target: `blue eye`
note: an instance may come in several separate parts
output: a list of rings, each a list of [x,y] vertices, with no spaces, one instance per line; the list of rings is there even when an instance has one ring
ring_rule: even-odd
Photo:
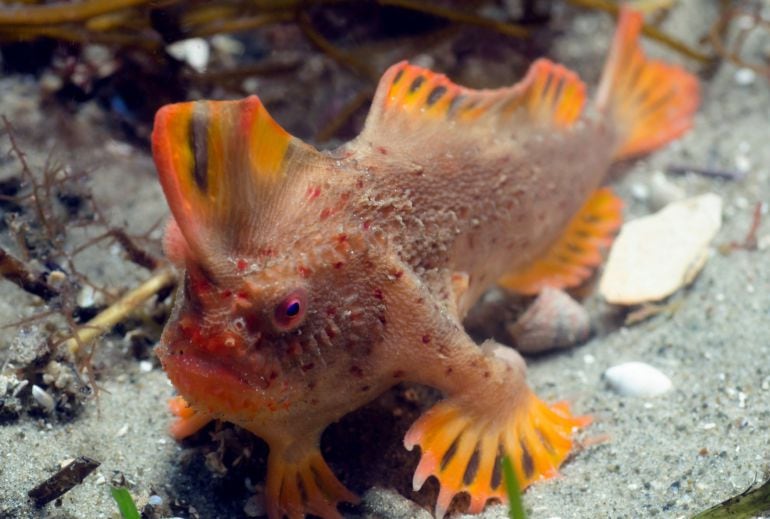
[[[280,331],[286,331],[294,328],[300,324],[305,313],[306,309],[306,292],[302,289],[297,289],[284,298],[275,308],[273,316],[273,323]]]
[[[285,315],[289,317],[293,317],[295,316],[299,313],[300,309],[300,302],[295,300],[288,305],[285,310]]]

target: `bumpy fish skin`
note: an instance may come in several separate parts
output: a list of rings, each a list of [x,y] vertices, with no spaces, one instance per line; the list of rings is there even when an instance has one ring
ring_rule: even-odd
[[[415,423],[404,439],[407,449],[419,445],[423,454],[414,476],[415,489],[433,475],[441,484],[435,515],[442,518],[456,493],[470,493],[470,513],[480,512],[489,498],[505,499],[500,471],[501,454],[510,456],[523,486],[552,476],[570,452],[574,430],[590,420],[572,415],[565,404],[545,405],[526,386],[524,361],[514,351],[489,341],[478,348],[460,325],[468,308],[495,282],[524,293],[537,293],[543,286],[570,287],[589,276],[619,223],[620,204],[606,189],[598,189],[612,160],[648,151],[687,130],[697,103],[697,82],[684,71],[645,59],[636,42],[642,17],[625,9],[596,103],[584,110],[585,88],[574,72],[540,59],[520,83],[504,90],[475,91],[459,87],[440,75],[400,62],[384,74],[362,135],[332,153],[320,153],[279,128],[256,97],[226,102],[204,101],[166,106],[157,113],[152,151],[173,217],[166,234],[167,255],[185,272],[175,307],[156,352],[181,397],[171,402],[178,419],[171,428],[177,439],[193,433],[212,419],[227,420],[247,429],[270,443],[265,499],[270,519],[305,516],[338,517],[337,502],[357,500],[333,475],[317,449],[323,428],[401,380],[436,386],[446,396]]]

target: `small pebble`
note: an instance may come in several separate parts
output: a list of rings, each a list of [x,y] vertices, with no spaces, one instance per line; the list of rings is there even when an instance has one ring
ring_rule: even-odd
[[[157,495],[152,495],[148,498],[147,503],[152,506],[159,506],[163,503],[163,499],[159,496]]]
[[[753,84],[756,78],[756,72],[749,68],[740,68],[735,72],[734,76],[734,80],[737,85],[743,86],[747,86]]]
[[[178,41],[166,46],[166,51],[175,58],[186,63],[197,72],[201,73],[205,71],[209,62],[210,52],[210,48],[208,42],[201,38],[192,38],[184,40]]]
[[[93,306],[95,302],[95,292],[92,286],[86,285],[79,292],[76,298],[76,302],[80,307],[87,308]]]
[[[257,517],[265,515],[264,499],[262,495],[253,495],[248,499],[244,505],[243,510],[246,516],[251,517]]]
[[[752,165],[751,161],[747,156],[743,155],[737,155],[734,160],[735,168],[741,173],[748,173],[751,169]]]
[[[124,424],[118,431],[115,436],[117,439],[126,435],[129,429],[129,428],[128,424]]]
[[[647,200],[649,196],[649,188],[645,185],[641,183],[635,183],[631,185],[631,193],[632,197],[638,200],[643,201]]]
[[[716,428],[716,424],[712,422],[707,423],[703,424],[702,428],[705,430],[710,430]]]
[[[53,397],[43,389],[36,385],[32,385],[32,395],[35,400],[45,411],[49,412],[53,411],[55,407],[55,403]]]
[[[673,182],[669,180],[667,176],[661,171],[656,171],[651,177],[649,181],[649,194],[647,202],[649,206],[652,210],[656,211],[672,203],[686,198],[686,193],[683,189]]]
[[[152,362],[148,361],[140,361],[139,366],[140,372],[144,373],[148,373],[153,370],[153,367]]]
[[[213,49],[219,52],[235,56],[239,56],[243,55],[246,46],[238,40],[232,37],[224,35],[214,35],[211,40],[211,45]]]
[[[662,372],[646,363],[638,362],[628,362],[608,368],[603,375],[611,388],[622,396],[651,397],[660,395],[670,390],[672,386],[671,380]]]
[[[12,394],[13,397],[17,397],[25,387],[29,384],[29,380],[22,380],[16,386]]]

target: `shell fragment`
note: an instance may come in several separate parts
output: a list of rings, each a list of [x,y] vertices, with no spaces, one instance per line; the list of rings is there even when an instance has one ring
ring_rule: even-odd
[[[664,299],[692,281],[703,266],[708,256],[708,246],[721,226],[722,199],[716,194],[706,194],[672,203],[657,213],[628,222],[622,228],[610,253],[599,288],[601,295],[612,304],[631,305]]]

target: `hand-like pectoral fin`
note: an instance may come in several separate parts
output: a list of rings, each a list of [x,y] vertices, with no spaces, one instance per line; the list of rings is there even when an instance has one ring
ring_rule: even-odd
[[[341,502],[358,503],[358,497],[347,489],[334,475],[319,451],[316,443],[312,445],[299,445],[295,443],[288,447],[271,445],[269,457],[265,496],[267,512],[270,519],[281,519],[286,516],[291,519],[304,518],[308,513],[326,519],[343,519],[336,506]]]

